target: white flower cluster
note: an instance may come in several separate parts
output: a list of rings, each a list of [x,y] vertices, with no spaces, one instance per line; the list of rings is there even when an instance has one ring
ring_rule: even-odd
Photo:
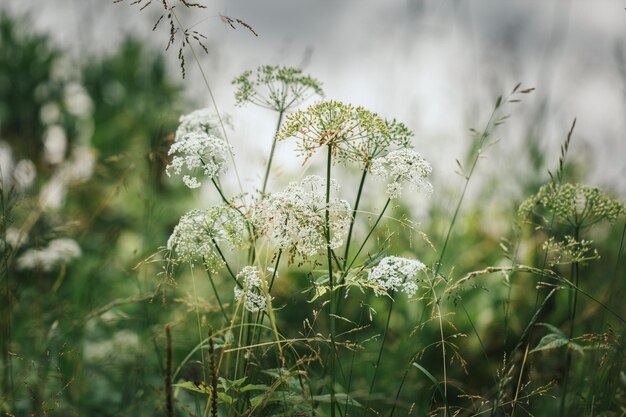
[[[81,249],[77,242],[72,239],[66,238],[58,238],[50,241],[46,247],[39,249],[30,249],[25,251],[16,261],[16,266],[18,270],[31,270],[38,269],[49,272],[59,265],[66,263],[73,259],[81,256]]]
[[[186,115],[182,115],[179,119],[179,126],[176,132],[176,142],[189,133],[203,133],[214,136],[219,136],[219,131],[217,127],[219,123],[219,120],[215,112],[207,108],[196,110]]]
[[[238,247],[243,243],[247,230],[246,223],[242,215],[235,209],[225,206],[218,206],[203,210],[195,209],[183,215],[167,242],[167,248],[175,251],[178,256],[178,260],[192,263],[197,259],[203,260],[208,267],[215,271],[223,262],[215,245],[225,243],[232,248]]]
[[[432,166],[417,152],[410,149],[401,149],[389,153],[385,156],[376,158],[372,161],[371,172],[376,176],[390,180],[387,186],[387,193],[390,199],[400,198],[402,191],[402,182],[409,182],[413,188],[418,191],[422,190],[429,194],[432,192],[432,185],[425,179],[432,173]]]
[[[243,289],[235,287],[234,292],[236,301],[239,301],[243,299],[245,309],[251,312],[265,311],[267,305],[266,298],[262,289],[262,279],[259,275],[258,267],[249,266],[245,266],[236,277],[243,283]]]
[[[300,182],[291,182],[284,191],[271,194],[260,201],[255,210],[254,219],[255,226],[260,233],[268,236],[271,242],[282,250],[290,250],[304,257],[313,256],[327,249],[325,230],[325,219],[326,201],[325,196],[326,180],[318,176],[307,176]],[[333,249],[341,246],[350,224],[351,216],[351,209],[347,201],[335,198],[331,198],[329,202],[329,226],[331,235],[330,246]],[[331,180],[331,189],[336,191],[338,187],[337,183]]]
[[[418,290],[418,284],[417,275],[418,271],[422,270],[426,267],[422,262],[405,258],[393,256],[389,256],[382,259],[379,264],[370,270],[367,278],[370,283],[375,285],[374,291],[376,295],[381,295],[385,294],[390,290],[396,291],[400,289],[405,292],[408,296],[413,296]]]
[[[227,143],[218,137],[201,132],[188,132],[174,142],[171,147],[168,154],[173,157],[171,163],[166,167],[166,171],[169,177],[172,173],[179,175],[184,171],[189,173],[183,175],[183,181],[188,188],[197,188],[201,186],[201,183],[197,176],[196,172],[200,171],[209,179],[216,177],[220,173],[225,171],[226,159],[231,149]]]

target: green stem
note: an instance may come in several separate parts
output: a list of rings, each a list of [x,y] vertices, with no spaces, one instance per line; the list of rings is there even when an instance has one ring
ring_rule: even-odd
[[[344,274],[345,276],[345,268],[347,264],[348,260],[349,252],[353,230],[357,213],[365,181],[368,171],[368,166],[366,166],[363,171],[359,185],[357,194],[356,199],[352,213],[352,217],[349,229],[344,256],[343,266]]]
[[[221,188],[215,178],[212,178],[211,180],[219,194],[223,202],[228,206],[236,210],[243,218],[247,228],[251,241],[248,257],[248,264],[252,265],[254,263],[256,256],[254,227],[249,220],[241,210],[228,200],[221,190]]]
[[[285,109],[281,109],[279,112],[279,116],[270,152],[262,186],[261,195],[264,195],[266,190],[267,184],[272,163],[276,145],[277,141],[276,137],[280,128]]]
[[[331,169],[332,157],[332,145],[328,145],[326,173],[326,195],[325,218],[325,233],[327,248],[327,257],[330,293],[330,302],[328,318],[329,318],[331,345],[331,349],[329,361],[329,370],[331,374],[331,384],[330,388],[331,404],[331,417],[335,417],[336,398],[335,393],[335,362],[336,358],[335,321],[335,301],[334,292],[333,265],[332,250],[330,246],[331,239],[329,206],[330,202]]]
[[[569,334],[569,339],[572,339],[574,332],[574,324],[576,315],[579,281],[579,263],[575,261],[572,265],[572,273],[574,280],[575,288],[570,287],[569,298],[569,319],[570,323]],[[571,352],[568,347],[566,358],[566,363],[564,373],[561,397],[560,406],[560,417],[565,416],[566,410],[566,403],[567,389],[569,381],[569,375],[571,366],[572,358]],[[579,242],[580,227],[576,226],[574,232],[574,239]]]
[[[227,323],[231,321],[227,314],[224,308],[215,285],[211,274],[209,270],[207,269],[206,271],[209,278],[210,283],[217,301],[221,311],[225,318]]]
[[[386,339],[390,323],[394,302],[393,298],[394,294],[393,289],[390,294],[389,309],[385,327],[378,354],[377,360],[374,369],[374,374],[370,386],[368,393],[368,398],[366,404],[366,409],[370,399],[371,394],[372,394],[381,360]]]
[[[200,316],[198,306],[199,301],[198,300],[198,296],[196,287],[195,276],[193,268],[190,263],[190,269],[192,281],[194,295],[196,303],[195,304],[195,310],[197,323],[197,327],[199,336],[199,343],[202,344],[204,338],[202,333]],[[202,374],[203,378],[202,380],[206,385],[207,383],[206,375],[205,371],[206,365],[204,355],[204,350],[200,349],[202,368]]]
[[[355,262],[361,252],[366,244],[369,238],[375,229],[382,218],[392,199],[387,199],[387,200],[382,210],[373,226],[370,229],[367,235],[350,263],[346,269],[346,271],[350,269]]]

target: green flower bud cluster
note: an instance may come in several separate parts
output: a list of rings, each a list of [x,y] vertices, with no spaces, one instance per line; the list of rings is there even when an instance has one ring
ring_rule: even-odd
[[[298,105],[315,94],[323,96],[323,91],[319,81],[307,75],[303,75],[300,69],[266,65],[258,68],[255,72],[247,70],[231,82],[238,88],[235,94],[236,103],[241,106],[249,102],[276,111],[283,111]]]
[[[373,158],[382,154],[391,147],[404,148],[410,147],[412,132],[404,125],[396,121],[385,121],[375,113],[367,110],[360,106],[355,106],[337,101],[324,101],[310,106],[306,109],[289,115],[284,125],[277,135],[278,140],[282,140],[292,137],[299,141],[298,151],[308,159],[318,148],[330,146],[337,161],[344,162],[356,162],[368,167]]]
[[[620,214],[624,213],[625,209],[623,204],[609,196],[598,188],[584,185],[567,183],[561,184],[550,183],[541,187],[539,191],[521,204],[518,211],[519,218],[523,221],[529,221],[533,215],[539,215],[545,222],[549,221],[545,214],[553,214],[556,221],[577,228],[589,226],[602,221],[614,222]]]

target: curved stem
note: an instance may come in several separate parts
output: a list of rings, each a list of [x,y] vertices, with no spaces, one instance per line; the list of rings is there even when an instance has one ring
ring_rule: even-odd
[[[280,128],[285,110],[281,109],[279,112],[279,115],[274,136],[265,173],[262,186],[261,195],[264,195],[266,190],[267,184],[272,163],[276,145],[277,141],[276,137]]]
[[[361,252],[366,244],[369,238],[375,229],[382,218],[391,201],[392,200],[388,198],[382,210],[373,226],[371,228],[352,260],[346,269],[346,270],[350,270],[350,269],[355,262]]]
[[[358,209],[365,181],[368,171],[368,167],[366,166],[363,171],[359,185],[355,202],[354,207],[352,213],[352,217],[346,242],[346,246],[344,254],[343,269],[345,274],[345,268],[347,264],[348,260],[349,252],[353,230]]]
[[[217,301],[221,311],[227,323],[231,320],[230,319],[227,314],[222,303],[218,292],[213,279],[212,276],[211,272],[207,269],[206,271],[209,278],[210,283]]]

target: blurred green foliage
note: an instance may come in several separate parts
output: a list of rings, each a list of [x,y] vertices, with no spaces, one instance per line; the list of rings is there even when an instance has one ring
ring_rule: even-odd
[[[205,276],[198,279],[199,302],[190,296],[190,271],[177,272],[175,284],[164,279],[159,251],[190,199],[189,194],[166,183],[163,172],[178,117],[188,107],[181,90],[160,54],[145,47],[140,40],[127,39],[112,54],[74,63],[43,36],[26,33],[27,21],[0,15],[0,139],[11,146],[14,158],[34,161],[39,175],[30,189],[16,190],[3,180],[1,233],[5,242],[10,226],[27,232],[29,241],[17,249],[3,243],[0,310],[2,387],[0,412],[17,415],[58,416],[150,416],[164,413],[165,324],[174,323],[172,354],[176,365],[199,343],[194,312],[198,303],[202,324],[220,327],[223,323]],[[514,272],[481,275],[456,290],[440,294],[449,351],[447,356],[448,402],[463,415],[488,414],[495,397],[503,402],[491,415],[509,415],[516,393],[528,414],[552,416],[559,411],[559,385],[563,383],[565,348],[529,353],[548,332],[543,326],[526,327],[534,319],[567,331],[570,322],[568,294],[564,289],[548,301],[538,317],[533,317],[548,291],[544,277]],[[626,386],[623,381],[625,325],[617,316],[626,316],[622,295],[626,293],[626,269],[623,263],[623,216],[613,225],[603,224],[587,232],[602,260],[581,265],[580,286],[589,296],[581,297],[575,335],[577,342],[591,347],[573,361],[571,410],[594,410],[600,415],[618,415],[626,406]],[[520,263],[540,268],[546,265],[541,247],[549,232],[520,225],[515,215],[522,200],[499,194],[500,184],[517,179],[504,176],[487,183],[471,206],[464,207],[442,261],[441,275],[450,281],[490,266]],[[397,298],[371,406],[382,413],[397,406],[396,415],[423,414],[444,404],[428,375],[410,364],[416,362],[438,380],[443,379],[439,326],[432,316],[426,289],[420,302],[410,302]],[[430,207],[426,223],[415,229],[407,227],[413,207],[398,204],[375,239],[389,253],[410,255],[432,266],[437,260],[454,209],[449,202],[458,196],[441,193]],[[352,371],[354,397],[366,397],[390,300],[352,290],[341,309],[347,317],[358,317],[362,329],[349,339],[363,345],[354,352],[344,349],[340,361]],[[79,146],[89,146],[96,159],[93,174],[86,180],[68,185],[65,199],[57,209],[42,208],[39,195],[62,165],[46,161],[43,139],[51,124],[61,126],[67,139],[66,161]],[[278,323],[286,338],[302,336],[304,320],[313,321],[310,300],[311,277],[301,270],[290,270],[277,281],[274,304],[280,308]],[[61,236],[71,236],[81,245],[82,258],[51,270],[18,270],[14,261],[27,250]],[[551,158],[532,148],[530,157],[534,166],[525,182],[524,195],[532,195],[547,178],[538,175]],[[271,384],[278,377],[262,367],[275,359],[265,351],[251,358],[252,369],[247,383]],[[176,390],[176,415],[202,415],[202,395]],[[325,378],[324,363],[305,364],[319,381],[305,381],[314,396]],[[78,87],[90,100],[84,112],[74,109],[69,98]],[[180,377],[195,382],[203,371],[192,361],[180,371]],[[286,380],[297,395],[304,395],[303,380],[290,375]],[[231,284],[225,280],[217,281],[218,292],[232,295]],[[259,415],[269,415],[280,408],[278,400]],[[338,333],[350,330],[351,324],[339,321]],[[220,382],[232,392],[240,388],[231,381]],[[348,407],[352,416],[364,411],[357,405]],[[568,277],[571,266],[553,268]],[[448,284],[439,276],[437,292]],[[316,402],[325,403],[325,395],[317,395]],[[532,382],[522,389],[517,381]],[[291,405],[301,397],[288,397]]]

